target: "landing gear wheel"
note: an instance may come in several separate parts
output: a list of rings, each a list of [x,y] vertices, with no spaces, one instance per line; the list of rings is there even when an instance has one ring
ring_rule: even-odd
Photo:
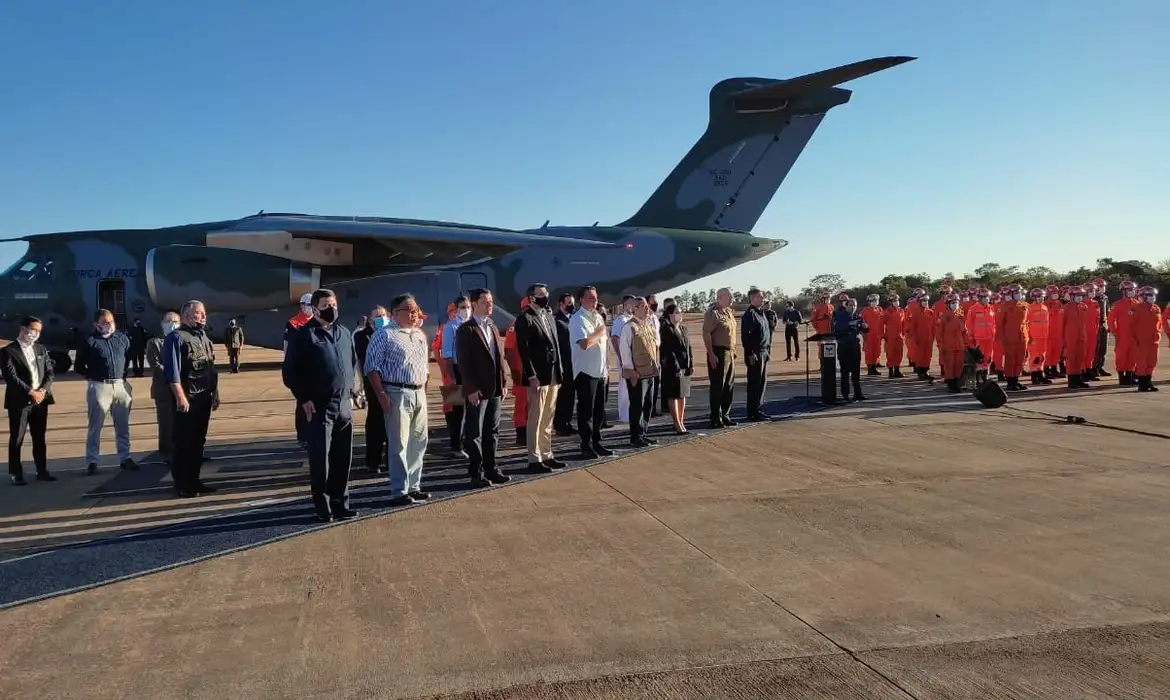
[[[54,374],[62,374],[68,372],[71,368],[73,363],[72,359],[67,352],[57,351],[53,351],[49,353],[49,357],[53,364]]]

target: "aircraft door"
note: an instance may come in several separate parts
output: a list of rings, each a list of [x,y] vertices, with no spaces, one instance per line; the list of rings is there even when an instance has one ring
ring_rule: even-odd
[[[481,273],[461,273],[460,280],[461,291],[466,293],[473,289],[482,288],[487,288],[487,279],[485,274]]]
[[[126,315],[125,302],[125,281],[121,279],[105,279],[98,282],[98,308],[108,309],[114,316],[116,327],[121,330],[127,330],[129,326]]]

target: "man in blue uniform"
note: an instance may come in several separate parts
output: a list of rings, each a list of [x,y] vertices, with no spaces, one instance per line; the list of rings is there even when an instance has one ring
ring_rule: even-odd
[[[862,355],[860,334],[868,331],[868,327],[857,312],[856,299],[846,298],[834,314],[832,329],[837,339],[837,350],[840,369],[842,398],[846,401],[850,401],[850,385],[852,385],[854,399],[858,401],[864,400],[860,382],[860,370]]]
[[[331,290],[319,289],[311,295],[312,318],[289,337],[282,369],[283,383],[291,390],[308,425],[306,432],[308,448],[312,497],[317,521],[346,520],[359,514],[349,507],[348,485],[352,460],[354,368],[357,362],[351,331],[339,323],[337,298]]]
[[[741,345],[743,350],[747,373],[747,416],[750,421],[762,421],[770,419],[760,408],[766,386],[768,361],[769,363],[773,324],[768,320],[763,307],[763,293],[753,286],[748,293],[750,306],[742,315],[740,322]]]
[[[180,311],[181,325],[165,337],[163,355],[163,367],[165,379],[174,398],[171,473],[176,493],[181,499],[212,493],[217,490],[202,483],[200,473],[211,413],[219,407],[218,384],[213,345],[205,330],[206,312],[203,304],[196,299],[185,303]]]

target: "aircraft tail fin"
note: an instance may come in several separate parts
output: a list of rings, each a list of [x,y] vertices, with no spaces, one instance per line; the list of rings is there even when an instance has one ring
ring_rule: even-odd
[[[709,122],[706,131],[640,209],[619,226],[750,232],[829,110],[849,101],[852,92],[835,86],[915,59],[911,57],[886,57],[866,60],[786,80],[755,78],[733,78],[722,81],[711,88]]]

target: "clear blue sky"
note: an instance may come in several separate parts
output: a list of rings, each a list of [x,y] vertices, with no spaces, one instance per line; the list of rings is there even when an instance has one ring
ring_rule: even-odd
[[[515,1],[398,3],[384,1],[278,2],[207,0],[199,2],[6,2],[0,14],[0,237],[78,228],[145,227],[230,218],[265,210],[435,218],[514,227],[620,221],[637,208],[705,128],[707,91],[718,79],[738,75],[788,77],[878,55],[915,54],[920,60],[851,84],[854,100],[830,113],[754,232],[791,241],[787,250],[699,286],[781,286],[795,292],[815,273],[836,271],[855,284],[893,272],[965,272],[986,261],[1070,269],[1103,256],[1152,260],[1170,257],[1170,51],[1166,50],[1170,3],[1164,0],[931,2],[927,0],[711,3],[691,0],[570,3]],[[7,264],[24,249],[2,244],[0,264]]]

